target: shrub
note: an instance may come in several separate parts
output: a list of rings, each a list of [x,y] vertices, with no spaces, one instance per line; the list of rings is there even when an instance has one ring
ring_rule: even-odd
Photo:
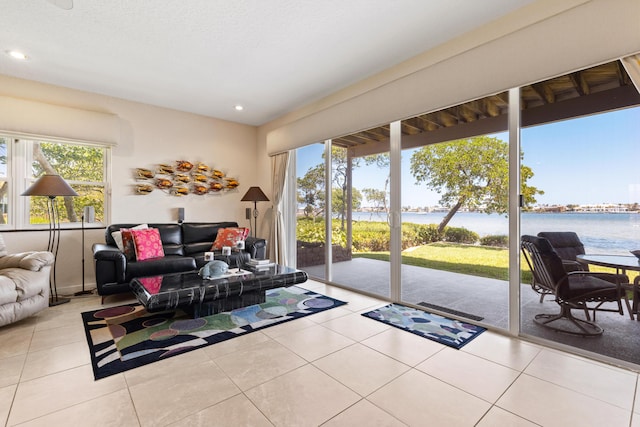
[[[506,247],[508,247],[508,235],[489,235],[481,238],[479,243],[483,246]]]
[[[475,244],[479,239],[479,235],[474,232],[461,227],[446,227],[444,233],[444,241],[449,242],[456,243]]]
[[[353,246],[354,252],[373,252],[390,251],[389,233],[381,233],[377,231],[363,231],[353,235]]]
[[[308,218],[298,218],[297,225],[296,236],[297,240],[305,242],[312,242],[325,243],[324,220],[315,220]],[[332,243],[337,245],[346,246],[346,230],[340,230],[340,224],[334,224],[332,231]]]
[[[434,224],[424,224],[422,225],[418,225],[418,230],[419,244],[426,244],[441,241],[443,238],[443,233],[438,231],[438,225]]]

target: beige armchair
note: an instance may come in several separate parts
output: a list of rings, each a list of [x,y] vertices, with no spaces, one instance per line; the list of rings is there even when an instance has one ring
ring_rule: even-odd
[[[28,317],[48,307],[50,291],[50,271],[55,257],[51,252],[41,251],[35,251],[12,254],[8,254],[2,236],[0,236],[0,327]]]

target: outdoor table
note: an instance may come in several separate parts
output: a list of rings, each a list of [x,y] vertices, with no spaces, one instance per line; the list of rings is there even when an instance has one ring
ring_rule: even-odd
[[[586,255],[576,255],[577,261],[584,264],[588,264],[612,268],[616,269],[616,274],[626,274],[626,270],[636,271],[640,271],[640,259],[634,256],[618,255],[584,254]],[[639,283],[634,280],[633,287],[634,294],[632,313],[638,315],[638,298],[636,298],[640,291]],[[640,320],[640,316],[638,316],[636,320]]]

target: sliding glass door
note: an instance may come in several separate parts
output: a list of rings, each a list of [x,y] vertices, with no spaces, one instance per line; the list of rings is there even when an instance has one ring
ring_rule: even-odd
[[[536,314],[561,311],[553,296],[541,296],[532,285],[532,274],[520,252],[520,236],[559,231],[576,233],[587,253],[633,257],[628,252],[640,248],[640,178],[636,165],[640,150],[637,127],[640,122],[640,94],[619,60],[525,86],[331,140],[327,143],[299,150],[298,162],[307,166],[298,174],[298,247],[320,247],[325,255],[307,269],[310,274],[356,290],[529,337],[573,346],[578,350],[640,364],[640,359],[623,338],[640,334],[640,322],[631,321],[625,305],[622,313],[598,313],[597,321],[606,331],[597,341],[558,333],[534,322]],[[626,274],[626,297],[632,298],[640,280],[636,271],[619,271]],[[612,269],[590,265],[590,271],[616,273]],[[324,198],[325,187],[331,188],[330,197]],[[300,161],[302,153],[312,160]]]

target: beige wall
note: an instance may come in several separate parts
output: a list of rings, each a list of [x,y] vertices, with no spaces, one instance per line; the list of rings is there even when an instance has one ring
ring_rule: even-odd
[[[0,75],[0,95],[117,115],[120,126],[120,135],[117,147],[112,148],[112,205],[110,222],[177,222],[177,207],[185,207],[185,221],[210,221],[233,220],[248,226],[243,210],[250,204],[239,201],[248,187],[259,184],[256,151],[256,127],[249,126],[123,100]],[[132,171],[137,167],[153,168],[159,163],[171,163],[182,159],[194,162],[200,161],[217,168],[238,179],[241,185],[237,191],[218,195],[175,197],[158,190],[144,196],[133,194],[134,182]],[[81,284],[81,233],[76,230],[63,230],[57,268],[57,287],[63,292],[75,292]],[[3,232],[10,249],[14,251],[46,248],[48,232]],[[95,286],[91,248],[92,242],[104,242],[104,230],[88,230],[85,235],[85,281],[91,287]]]

